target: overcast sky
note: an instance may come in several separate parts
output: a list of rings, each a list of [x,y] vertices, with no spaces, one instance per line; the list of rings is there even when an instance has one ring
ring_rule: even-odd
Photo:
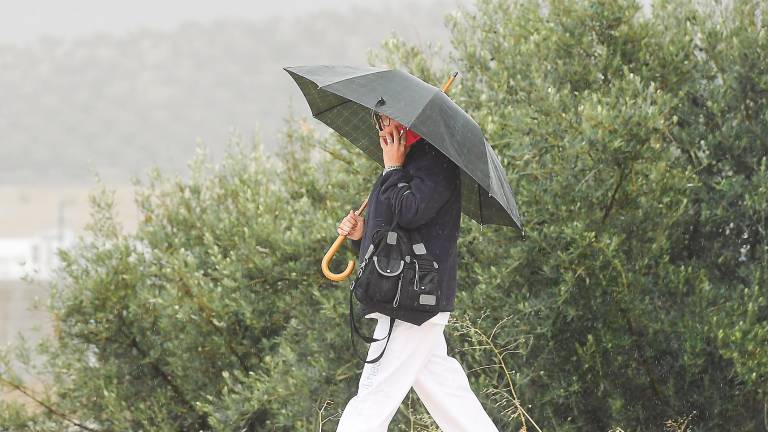
[[[43,0],[10,1],[4,0],[5,4],[0,15],[0,42],[16,44],[28,44],[45,35],[68,38],[102,32],[119,34],[145,27],[160,29],[170,29],[185,21],[198,21],[205,22],[219,18],[240,18],[256,20],[271,16],[293,17],[324,9],[337,9],[357,5],[371,5],[371,1],[357,0],[291,0],[269,1],[241,0],[137,0],[125,1],[103,0],[71,0],[65,1]],[[388,0],[392,5],[406,5],[405,0]],[[455,0],[455,4],[472,4],[467,0]]]

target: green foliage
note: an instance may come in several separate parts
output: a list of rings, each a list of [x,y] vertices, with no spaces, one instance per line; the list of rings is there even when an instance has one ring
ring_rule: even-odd
[[[220,165],[210,166],[203,152],[189,165],[194,175],[188,183],[152,172],[146,185],[136,182],[141,223],[135,235],[126,235],[115,222],[111,193],[105,190],[92,194],[91,235],[62,256],[64,264],[49,305],[55,318],[56,338],[46,345],[54,385],[45,402],[70,417],[96,426],[96,430],[310,430],[317,421],[314,407],[321,396],[338,402],[350,397],[357,365],[348,354],[349,335],[345,330],[346,290],[322,277],[319,261],[334,238],[341,208],[355,206],[354,199],[363,195],[363,183],[351,188],[350,172],[331,181],[305,156],[315,144],[316,137],[291,130],[286,137],[286,154],[281,163],[264,158],[258,145],[247,149],[234,136],[229,154]],[[39,415],[54,423],[50,430],[61,430],[67,420],[45,410]],[[3,416],[1,424],[22,424],[14,410]],[[351,251],[344,249],[341,257],[352,258]],[[338,152],[346,152],[337,138]]]
[[[477,14],[452,19],[456,62],[465,75],[453,96],[483,127],[510,175],[532,238],[526,244],[513,244],[514,233],[492,227],[492,233],[463,234],[465,259],[460,273],[465,281],[459,302],[472,317],[488,309],[487,323],[496,323],[508,315],[508,338],[531,338],[524,351],[508,360],[519,373],[517,394],[528,404],[543,430],[605,430],[619,425],[630,430],[659,430],[667,419],[695,414],[690,423],[706,430],[757,430],[764,427],[765,370],[766,280],[766,137],[768,133],[765,23],[757,29],[754,2],[734,2],[732,9],[718,11],[680,1],[655,2],[652,16],[644,18],[637,3],[628,1],[552,1],[543,12],[536,2],[479,1]],[[469,363],[491,363],[488,354],[474,354]]]
[[[754,430],[765,428],[766,288],[766,123],[766,31],[753,2],[734,2],[730,9],[679,1],[655,2],[651,16],[643,17],[639,3],[624,1],[552,1],[543,8],[535,1],[478,1],[476,13],[462,12],[447,19],[453,33],[453,62],[461,74],[451,96],[478,121],[508,171],[531,239],[521,244],[513,231],[493,226],[483,231],[467,221],[462,225],[459,306],[475,325],[460,324],[464,338],[453,340],[465,365],[495,365],[498,347],[513,349],[504,357],[515,381],[511,386],[502,367],[477,370],[476,382],[498,398],[506,420],[501,430],[517,430],[524,415],[520,402],[542,430],[605,430],[620,426],[628,430],[659,430],[680,418],[703,430]],[[470,350],[496,329],[497,347],[486,341],[484,350]]]
[[[727,9],[680,0],[657,1],[648,17],[637,2],[624,0],[518,1],[478,0],[476,13],[465,11],[446,17],[453,34],[452,68],[436,72],[427,53],[394,37],[370,61],[401,67],[438,86],[454,67],[462,73],[449,94],[480,124],[510,176],[529,236],[524,243],[510,227],[478,226],[466,217],[461,227],[458,305],[446,330],[450,352],[465,366],[472,385],[501,430],[616,431],[765,430],[768,329],[766,227],[768,207],[768,97],[768,44],[762,3],[735,1]],[[58,430],[76,420],[97,430],[333,430],[340,410],[356,390],[361,367],[349,351],[346,286],[324,279],[318,263],[335,236],[335,224],[366,195],[378,167],[337,135],[318,139],[300,121],[289,119],[280,161],[266,160],[257,147],[246,152],[237,142],[223,164],[211,168],[198,156],[189,183],[153,174],[136,196],[143,220],[136,235],[126,235],[114,222],[109,192],[94,195],[92,237],[64,256],[65,266],[49,307],[57,322],[56,338],[40,348],[49,357],[44,370],[54,383],[42,401],[50,407],[35,413],[13,405],[0,412],[0,427]],[[437,430],[423,408],[409,396],[392,423],[392,430]],[[333,262],[338,271],[352,254],[347,252]],[[3,372],[5,386],[24,385]]]

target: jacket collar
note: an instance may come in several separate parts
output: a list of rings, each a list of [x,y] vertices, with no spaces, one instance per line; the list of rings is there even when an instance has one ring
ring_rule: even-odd
[[[414,142],[406,155],[405,163],[414,158],[419,156],[426,151],[426,148],[429,143],[423,138],[421,138]]]

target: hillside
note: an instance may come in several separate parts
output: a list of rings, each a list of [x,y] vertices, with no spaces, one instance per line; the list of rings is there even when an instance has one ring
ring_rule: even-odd
[[[279,141],[277,134],[292,105],[296,115],[310,115],[304,100],[282,66],[323,63],[367,64],[367,53],[393,32],[413,43],[425,46],[430,41],[448,45],[448,33],[442,18],[458,1],[437,0],[409,5],[407,13],[376,12],[371,5],[333,12],[316,12],[298,19],[272,19],[268,21],[222,20],[205,23],[188,23],[167,32],[147,28],[122,35],[97,34],[71,40],[45,38],[26,46],[0,45],[0,93],[5,101],[0,106],[0,184],[35,183],[90,183],[93,170],[109,181],[124,181],[153,165],[183,174],[199,139],[210,150],[212,157],[218,160],[232,128],[241,133],[246,141],[260,136],[266,150],[274,149]],[[319,122],[311,122],[313,127],[325,129]]]

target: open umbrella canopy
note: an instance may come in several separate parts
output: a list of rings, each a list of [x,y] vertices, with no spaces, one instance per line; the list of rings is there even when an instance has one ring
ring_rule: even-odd
[[[283,68],[295,81],[306,98],[313,116],[336,131],[382,166],[383,162],[378,133],[371,120],[371,109],[393,118],[420,135],[457,164],[461,170],[462,212],[482,225],[491,224],[516,227],[526,237],[518,209],[505,172],[497,156],[486,140],[479,125],[441,90],[404,71],[375,67],[361,67],[342,65],[316,65]]]

